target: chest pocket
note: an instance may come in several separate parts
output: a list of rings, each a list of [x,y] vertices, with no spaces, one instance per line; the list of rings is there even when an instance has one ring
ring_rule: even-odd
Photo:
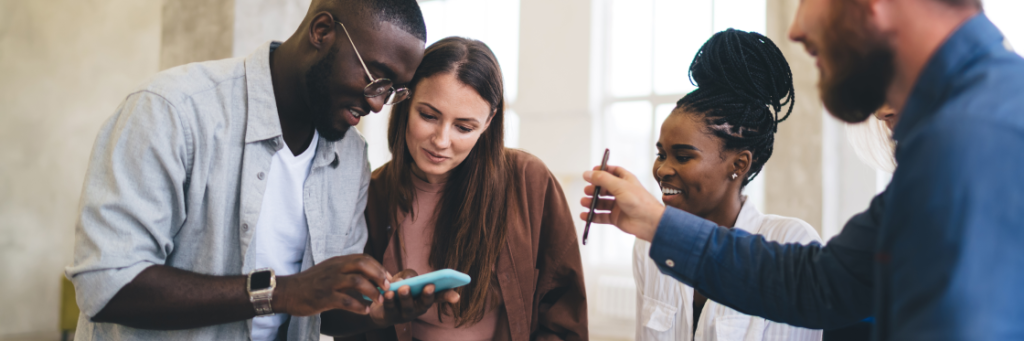
[[[645,327],[660,332],[664,332],[673,328],[678,310],[677,306],[643,295],[642,310],[640,316],[640,324]]]
[[[766,322],[763,318],[754,317],[743,315],[726,315],[724,316],[719,316],[715,318],[714,327],[716,336],[716,340],[723,341],[759,341],[763,339]]]

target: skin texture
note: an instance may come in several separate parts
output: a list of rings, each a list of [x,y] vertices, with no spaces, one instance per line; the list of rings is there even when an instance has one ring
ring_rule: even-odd
[[[828,54],[819,54],[826,37],[837,36],[834,25],[830,25],[831,6],[840,1],[852,1],[864,11],[863,21],[849,27],[850,31],[865,34],[875,32],[884,38],[884,44],[892,51],[893,75],[888,83],[879,85],[886,91],[884,101],[877,104],[887,103],[897,112],[901,111],[916,81],[927,62],[948,37],[964,22],[979,13],[980,9],[972,6],[952,6],[936,0],[802,0],[788,35],[792,40],[803,44],[809,53],[819,59],[818,63],[823,79],[843,73],[831,68],[842,66]],[[604,194],[610,196],[599,199],[598,207],[606,212],[596,212],[594,222],[614,225],[624,231],[651,242],[665,209],[648,193],[634,175],[619,167],[609,167],[609,171],[586,171],[583,178],[591,184],[584,188],[585,197],[580,201],[585,207],[589,207],[594,186],[601,186]],[[580,219],[585,219],[587,214],[582,214]],[[860,84],[866,87],[873,84]]]
[[[723,150],[723,141],[709,133],[702,117],[678,109],[663,122],[657,146],[658,156],[653,165],[653,175],[659,182],[663,191],[663,201],[667,205],[689,212],[723,226],[733,226],[742,206],[740,193],[742,181],[748,171],[752,155],[750,151]],[[678,189],[678,194],[666,193],[666,189],[670,192]],[[736,179],[731,178],[733,174],[737,175]]]
[[[483,132],[489,127],[492,111],[489,104],[472,88],[462,83],[451,73],[443,73],[421,80],[413,97],[406,135],[407,146],[414,160],[413,174],[430,183],[443,183],[453,169],[462,163],[470,153]]]
[[[294,35],[271,54],[271,75],[284,139],[293,154],[299,154],[311,144],[314,128],[327,139],[340,139],[351,125],[358,123],[358,115],[381,111],[384,97],[367,99],[363,94],[363,87],[370,82],[356,57],[351,44],[336,20],[344,22],[354,42],[374,77],[388,77],[400,88],[409,82],[423,55],[424,42],[389,23],[372,24],[370,16],[345,15],[351,12],[343,3],[314,1],[310,11]],[[296,275],[278,277],[272,301],[273,311],[302,317],[322,313],[322,331],[334,335],[352,334],[413,319],[427,310],[435,298],[433,286],[428,286],[420,297],[412,299],[407,286],[381,296],[376,288],[388,288],[391,281],[416,276],[413,270],[391,277],[373,257],[360,254],[330,258]],[[156,264],[146,269],[119,291],[93,319],[97,322],[111,322],[139,328],[166,330],[194,328],[249,319],[256,315],[246,290],[246,276],[207,276]],[[440,296],[452,302],[458,302],[458,295],[449,291]],[[362,315],[357,318],[341,318],[340,310]],[[363,295],[371,298],[372,302],[362,300]]]

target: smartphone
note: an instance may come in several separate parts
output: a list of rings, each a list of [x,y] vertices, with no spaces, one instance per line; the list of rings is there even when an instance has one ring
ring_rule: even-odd
[[[435,293],[444,290],[460,287],[469,284],[471,280],[470,276],[452,269],[442,269],[425,274],[395,282],[390,284],[389,290],[385,290],[378,288],[381,294],[391,291],[396,291],[403,286],[409,286],[411,295],[418,298],[427,284],[435,284]],[[369,297],[363,296],[368,301],[370,301]]]

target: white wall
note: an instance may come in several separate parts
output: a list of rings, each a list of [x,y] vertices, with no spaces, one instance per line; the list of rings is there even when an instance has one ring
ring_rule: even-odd
[[[57,338],[60,284],[64,266],[70,262],[78,202],[87,162],[96,133],[102,122],[110,116],[129,91],[158,69],[161,19],[160,1],[112,0],[6,0],[0,2],[0,162],[0,315],[0,340],[17,336]]]

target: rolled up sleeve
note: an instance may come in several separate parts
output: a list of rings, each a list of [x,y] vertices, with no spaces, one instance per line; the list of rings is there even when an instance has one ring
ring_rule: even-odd
[[[129,96],[110,119],[102,126],[94,145],[80,200],[80,213],[77,221],[73,263],[65,269],[65,273],[75,286],[77,302],[82,312],[91,318],[100,312],[116,293],[149,266],[163,264],[174,248],[173,237],[185,220],[185,191],[187,186],[188,162],[191,156],[186,128],[166,99],[151,92],[138,92]]]

